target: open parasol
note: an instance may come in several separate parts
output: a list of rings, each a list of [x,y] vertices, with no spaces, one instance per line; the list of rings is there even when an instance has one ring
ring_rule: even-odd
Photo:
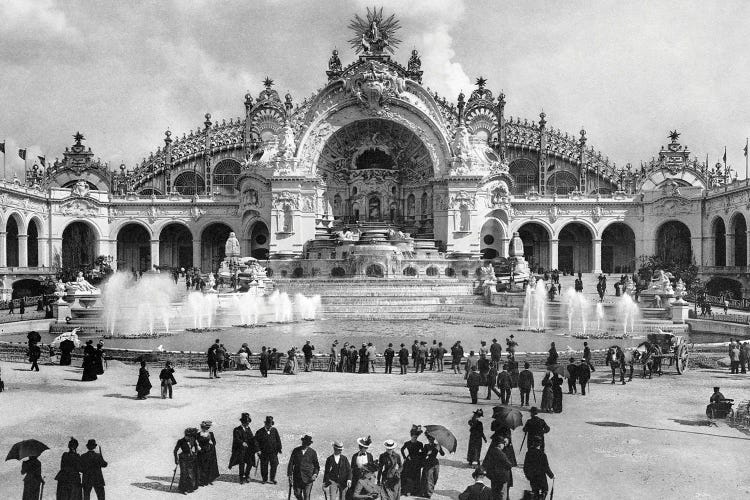
[[[20,460],[29,457],[38,457],[45,450],[49,449],[47,446],[39,441],[32,439],[21,441],[13,445],[6,458],[6,461],[13,459]]]
[[[50,344],[54,347],[58,347],[61,342],[65,340],[71,340],[74,344],[76,348],[81,347],[81,342],[77,335],[78,329],[77,327],[71,331],[63,333],[54,339]]]
[[[443,426],[439,425],[424,425],[426,435],[432,436],[440,445],[451,453],[455,452],[457,448],[457,440],[454,434]]]
[[[31,342],[37,342],[41,341],[41,336],[39,332],[35,331],[29,331],[27,335],[27,339]]]
[[[493,414],[492,419],[503,421],[508,428],[513,429],[523,425],[523,417],[520,411],[508,406],[502,405],[493,407]]]

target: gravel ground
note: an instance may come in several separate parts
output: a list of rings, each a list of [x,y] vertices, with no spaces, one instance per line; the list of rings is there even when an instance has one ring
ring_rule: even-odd
[[[83,444],[91,437],[100,443],[109,466],[104,472],[109,499],[165,499],[173,471],[172,449],[182,430],[207,418],[215,423],[221,479],[191,495],[195,499],[229,498],[239,495],[254,499],[287,499],[284,471],[289,454],[303,433],[311,433],[322,465],[335,438],[345,442],[345,454],[354,454],[356,437],[372,435],[375,456],[383,451],[382,442],[390,437],[403,443],[412,424],[441,424],[453,430],[460,442],[456,453],[441,460],[440,478],[434,499],[455,499],[472,480],[465,459],[468,435],[467,421],[473,410],[461,377],[448,372],[415,375],[346,375],[317,372],[288,376],[275,373],[262,380],[257,371],[225,373],[220,380],[209,380],[204,372],[178,372],[174,400],[161,400],[155,387],[148,401],[135,400],[136,367],[111,361],[107,373],[95,382],[80,383],[80,367],[42,366],[39,373],[27,371],[27,364],[2,363],[2,375],[7,390],[0,395],[1,422],[0,450],[8,450],[15,441],[34,437],[52,448],[41,456],[46,481],[45,498],[54,498],[59,460],[71,435]],[[750,455],[750,436],[720,421],[716,427],[707,425],[704,409],[714,385],[720,385],[725,396],[738,400],[749,399],[747,376],[729,374],[727,370],[692,370],[685,375],[667,374],[649,381],[638,378],[627,385],[609,385],[608,372],[596,370],[589,396],[565,396],[563,414],[542,415],[553,429],[546,440],[550,465],[556,474],[555,499],[648,498],[681,499],[738,499],[750,497],[750,477],[747,473],[747,460]],[[265,415],[273,415],[284,442],[278,485],[237,484],[236,469],[228,470],[232,430],[243,410],[251,413],[253,429],[261,427]],[[0,490],[3,498],[20,498],[22,487],[19,462],[9,461],[0,466]],[[510,499],[519,499],[526,484],[521,469],[515,469]],[[493,401],[480,400],[488,438]],[[524,434],[517,428],[513,439],[520,460],[526,453],[518,450]],[[158,367],[150,367],[152,384],[158,386]],[[315,485],[314,498],[323,498],[319,483]]]

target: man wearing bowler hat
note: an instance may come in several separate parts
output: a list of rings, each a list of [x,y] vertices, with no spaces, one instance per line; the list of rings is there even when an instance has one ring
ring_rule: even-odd
[[[486,478],[486,471],[480,466],[475,469],[475,471],[471,474],[475,481],[472,485],[468,486],[459,496],[459,500],[493,500],[491,488],[487,486],[484,482]]]
[[[249,426],[252,419],[248,413],[242,413],[240,419],[241,425],[236,427],[233,432],[232,452],[228,468],[230,469],[235,465],[239,465],[239,480],[240,484],[249,482],[249,477],[250,471],[254,465],[254,455],[256,448],[256,442],[252,431]]]
[[[319,473],[319,462],[315,450],[309,447],[313,442],[310,435],[306,434],[301,438],[301,445],[293,449],[288,465],[287,472],[288,479],[291,487],[297,500],[310,500],[313,483],[316,480]]]
[[[332,442],[333,448],[333,454],[327,458],[324,469],[323,487],[327,493],[328,500],[344,500],[347,490],[352,486],[352,470],[348,458],[342,454],[343,448],[343,444],[339,441]]]
[[[274,421],[272,416],[266,416],[264,426],[256,431],[255,438],[259,452],[261,474],[263,483],[267,482],[269,478],[268,471],[270,463],[270,482],[276,485],[276,474],[279,462],[278,458],[278,454],[282,452],[282,446],[279,434],[277,430],[274,426]]]
[[[105,500],[105,484],[101,468],[107,467],[107,462],[103,459],[101,454],[94,451],[98,445],[94,439],[89,439],[86,445],[87,452],[80,456],[80,464],[82,475],[83,499],[90,500],[92,487],[94,490],[98,500]]]

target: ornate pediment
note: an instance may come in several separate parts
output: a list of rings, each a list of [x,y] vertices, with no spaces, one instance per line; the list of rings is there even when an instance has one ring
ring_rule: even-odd
[[[272,201],[273,208],[278,210],[282,209],[286,206],[294,210],[299,210],[300,206],[300,194],[287,191],[283,191],[279,193],[273,193]]]
[[[459,209],[463,205],[464,205],[471,209],[475,209],[476,200],[474,194],[471,194],[466,191],[461,191],[456,194],[452,195],[450,199],[450,209]]]
[[[356,98],[361,106],[367,110],[377,114],[388,105],[391,99],[397,98],[406,91],[406,80],[384,64],[377,61],[369,61],[365,70],[353,74],[344,79],[344,88]]]
[[[93,217],[98,215],[98,208],[96,204],[86,199],[78,198],[61,203],[58,208],[58,213],[65,216],[82,217]]]

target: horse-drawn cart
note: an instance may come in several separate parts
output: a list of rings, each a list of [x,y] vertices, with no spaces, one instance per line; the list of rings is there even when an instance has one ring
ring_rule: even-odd
[[[647,335],[647,341],[653,346],[658,347],[659,352],[655,351],[651,353],[651,357],[656,359],[660,368],[664,367],[667,361],[669,366],[675,366],[678,374],[682,374],[687,371],[690,353],[690,348],[684,336],[663,333],[651,333]]]

